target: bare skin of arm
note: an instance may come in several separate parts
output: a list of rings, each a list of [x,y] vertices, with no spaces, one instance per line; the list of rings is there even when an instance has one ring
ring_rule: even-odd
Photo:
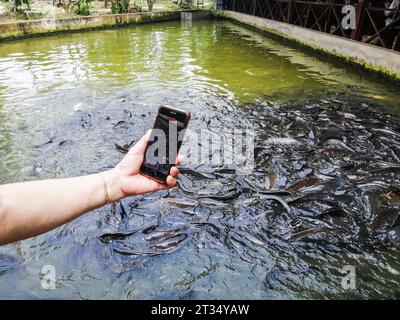
[[[24,239],[38,235],[53,229],[74,219],[87,212],[106,204],[107,200],[106,193],[110,202],[115,202],[125,197],[153,192],[174,187],[176,183],[176,178],[179,173],[177,167],[172,167],[166,184],[162,184],[138,174],[143,161],[145,150],[151,131],[149,131],[135,145],[115,168],[98,174],[72,178],[36,181],[2,185],[0,187],[0,245]],[[180,161],[180,156],[177,157],[177,165]]]

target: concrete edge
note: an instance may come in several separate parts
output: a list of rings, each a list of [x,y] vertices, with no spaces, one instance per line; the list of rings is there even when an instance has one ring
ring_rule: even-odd
[[[400,80],[400,53],[390,50],[348,39],[301,27],[285,23],[241,13],[230,11],[213,11],[213,16],[225,18],[251,27],[295,42],[301,45],[312,49],[341,59],[362,66],[367,69],[384,74],[395,79]]]
[[[152,12],[117,14],[64,18],[21,21],[9,23],[0,23],[0,42],[24,38],[28,38],[42,36],[59,33],[74,32],[90,30],[120,27],[126,25],[165,21],[176,20],[180,19],[181,11],[168,11],[164,12]]]

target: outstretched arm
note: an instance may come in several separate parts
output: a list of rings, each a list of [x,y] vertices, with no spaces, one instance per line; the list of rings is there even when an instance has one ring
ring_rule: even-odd
[[[173,187],[176,183],[176,178],[179,173],[177,167],[172,167],[166,185],[158,183],[139,174],[140,167],[143,161],[145,149],[150,135],[150,130],[137,143],[114,169],[97,174],[73,178],[35,181],[4,185],[0,186],[0,245],[23,239],[41,234],[76,218],[84,213],[127,196],[147,193]],[[179,156],[176,163],[180,162]]]

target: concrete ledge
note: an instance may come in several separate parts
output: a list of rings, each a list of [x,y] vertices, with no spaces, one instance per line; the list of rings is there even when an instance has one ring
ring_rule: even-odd
[[[211,11],[209,10],[183,10],[185,11],[181,11],[181,20],[186,21],[191,21],[195,20],[208,19],[211,15]]]
[[[270,33],[280,36],[299,43],[306,46],[338,57],[363,66],[368,69],[380,72],[400,80],[400,53],[390,50],[371,45],[324,33],[285,23],[231,11],[217,11],[213,13],[217,16],[227,18],[255,28]]]
[[[0,41],[29,37],[40,35],[45,35],[53,33],[103,28],[108,28],[132,24],[136,24],[157,21],[177,20],[181,18],[180,11],[174,11],[170,12],[138,13],[92,16],[57,19],[35,20],[11,23],[4,23],[0,24]]]

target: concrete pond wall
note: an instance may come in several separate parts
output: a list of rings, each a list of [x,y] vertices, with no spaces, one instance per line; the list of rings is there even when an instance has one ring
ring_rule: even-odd
[[[400,80],[400,53],[398,52],[359,42],[313,30],[281,22],[245,14],[232,11],[215,11],[213,16],[226,18],[268,33],[294,41],[300,44],[362,66],[370,70],[376,71],[394,78]]]
[[[192,10],[190,11],[181,11],[181,20],[186,21],[192,21],[197,20],[206,19],[210,18],[211,14],[211,11],[207,10]]]
[[[160,21],[177,20],[181,18],[181,14],[178,10],[171,12],[136,13],[120,14],[115,14],[94,16],[53,19],[23,21],[8,23],[0,23],[0,41],[43,35],[54,33],[103,28],[108,28],[141,23]]]

